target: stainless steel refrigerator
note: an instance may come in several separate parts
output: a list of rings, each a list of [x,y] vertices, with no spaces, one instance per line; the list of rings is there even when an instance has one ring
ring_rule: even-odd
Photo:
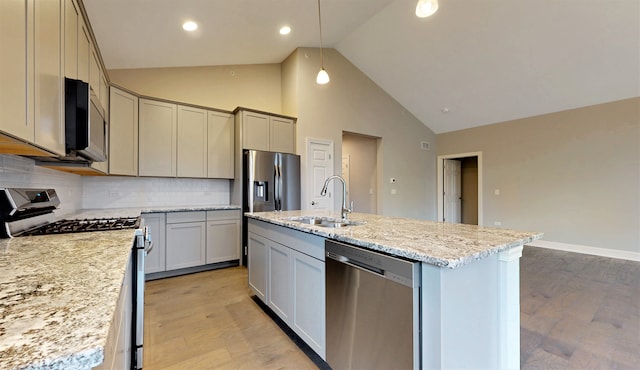
[[[300,156],[294,154],[270,152],[251,150],[245,150],[243,154],[243,212],[250,212],[299,210],[301,205],[300,178]],[[246,217],[243,217],[243,247],[247,245],[247,231]],[[246,264],[246,251],[243,255],[243,264]]]

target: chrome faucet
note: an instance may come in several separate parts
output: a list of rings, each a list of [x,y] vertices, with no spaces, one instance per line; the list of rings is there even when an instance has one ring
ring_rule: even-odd
[[[329,182],[334,179],[339,180],[342,184],[343,195],[342,202],[342,206],[341,215],[343,220],[346,220],[348,218],[348,214],[352,212],[352,207],[347,209],[346,200],[346,183],[344,179],[340,176],[332,175],[325,180],[323,187],[320,193],[321,197],[326,195]]]

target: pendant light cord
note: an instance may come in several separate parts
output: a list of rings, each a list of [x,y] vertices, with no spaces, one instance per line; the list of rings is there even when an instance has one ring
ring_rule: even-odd
[[[323,43],[322,30],[321,15],[320,0],[318,0],[318,14],[319,22],[320,38],[320,42],[321,62],[321,68],[324,69],[323,60]]]

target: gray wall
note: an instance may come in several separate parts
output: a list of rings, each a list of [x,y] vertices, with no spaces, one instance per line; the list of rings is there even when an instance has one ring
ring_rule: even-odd
[[[640,98],[625,100],[437,135],[438,155],[483,151],[484,202],[484,225],[493,225],[495,221],[501,221],[504,228],[544,231],[546,241],[640,253]],[[494,189],[500,189],[500,195],[494,195]]]
[[[282,63],[283,93],[283,114],[298,116],[297,133],[297,151],[301,156],[303,180],[306,176],[306,137],[332,140],[335,146],[334,171],[340,173],[342,151],[341,144],[343,131],[381,138],[378,153],[379,214],[436,220],[435,194],[436,188],[435,134],[334,49],[324,49],[324,65],[332,81],[326,85],[317,85],[314,80],[320,67],[319,48],[299,48]],[[419,147],[422,140],[432,143],[432,150],[426,152]],[[397,178],[397,184],[391,185],[388,180],[391,176]],[[287,89],[296,90],[295,96],[288,94]],[[302,198],[306,198],[306,190],[303,185]],[[391,194],[392,187],[398,191],[396,195]]]

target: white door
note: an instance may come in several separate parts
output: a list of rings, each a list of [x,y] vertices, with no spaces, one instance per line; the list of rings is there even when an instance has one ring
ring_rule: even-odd
[[[333,187],[330,187],[325,197],[321,196],[320,193],[326,178],[334,174],[333,169],[333,142],[328,140],[314,139],[307,139],[307,199],[302,209],[325,210],[333,210]]]
[[[461,191],[461,160],[444,159],[444,221],[452,223],[461,223],[461,206],[462,202]]]

